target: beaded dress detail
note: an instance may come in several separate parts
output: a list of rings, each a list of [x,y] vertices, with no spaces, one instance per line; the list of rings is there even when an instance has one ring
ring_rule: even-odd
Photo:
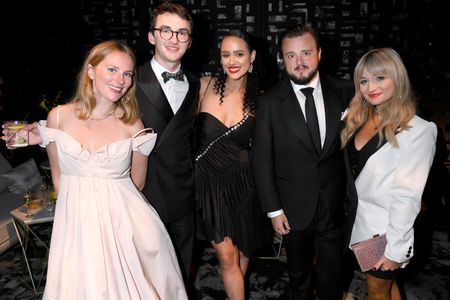
[[[227,127],[213,115],[205,112],[199,112],[195,126],[196,130],[197,146],[195,158],[195,172],[198,232],[198,238],[205,240],[219,242],[223,241],[225,237],[231,237],[234,243],[248,256],[262,244],[262,223],[263,217],[255,193],[254,178],[250,158],[251,139],[256,121],[253,116],[245,115],[242,120],[233,126]]]

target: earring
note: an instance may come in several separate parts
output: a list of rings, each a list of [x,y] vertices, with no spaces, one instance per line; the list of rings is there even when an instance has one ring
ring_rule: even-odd
[[[122,99],[123,104],[124,103],[128,103],[130,100],[129,95],[125,95]]]
[[[226,74],[225,68],[223,68],[223,74]]]
[[[248,70],[248,73],[252,73],[253,69],[253,64],[251,63]]]
[[[362,103],[363,105],[366,104],[367,100],[363,97],[362,99]]]

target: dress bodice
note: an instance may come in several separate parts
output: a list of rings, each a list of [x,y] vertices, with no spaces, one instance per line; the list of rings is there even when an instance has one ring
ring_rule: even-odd
[[[240,121],[236,124],[230,127],[225,125],[213,115],[202,111],[197,117],[196,124],[196,129],[197,147],[195,153],[195,158],[197,166],[197,170],[201,170],[204,166],[208,165],[220,173],[224,170],[228,170],[239,165],[239,162],[249,162],[249,152],[251,145],[251,139],[255,123],[254,117],[247,115]]]
[[[243,119],[236,124],[230,127],[229,128],[213,115],[206,112],[200,112],[197,117],[196,124],[197,122],[198,136],[200,148],[202,144],[208,144],[219,136],[228,131],[230,131],[227,138],[223,139],[225,143],[229,142],[234,143],[237,147],[245,149],[249,148],[249,142],[252,136],[255,124],[254,116],[245,115]]]
[[[55,142],[58,154],[60,171],[62,175],[109,178],[111,179],[118,178],[129,177],[131,161],[132,151],[138,151],[146,155],[150,153],[153,148],[156,141],[156,133],[148,133],[129,138],[123,139],[104,145],[92,153],[85,149],[80,142],[70,135],[60,129],[50,128],[46,127],[45,122],[40,122],[39,129],[43,143],[42,144],[46,146],[50,142]]]

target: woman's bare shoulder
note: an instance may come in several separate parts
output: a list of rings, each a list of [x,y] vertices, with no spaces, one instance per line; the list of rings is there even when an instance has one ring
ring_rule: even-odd
[[[201,85],[205,85],[206,86],[210,80],[215,80],[215,77],[213,76],[202,76],[201,78],[200,76],[200,81]]]
[[[65,104],[59,105],[51,109],[47,117],[47,126],[56,128],[59,127],[58,124],[60,125],[64,123],[69,119],[75,117],[75,105],[72,103],[69,103]]]
[[[201,91],[205,92],[207,88],[209,88],[213,87],[216,81],[217,81],[217,77],[211,76],[204,76],[200,78],[200,85],[201,83],[200,91],[203,92]]]
[[[144,125],[141,119],[137,119],[135,123],[134,124],[130,124],[126,125],[126,129],[128,133],[128,136],[133,136],[138,132],[143,129],[144,129]]]

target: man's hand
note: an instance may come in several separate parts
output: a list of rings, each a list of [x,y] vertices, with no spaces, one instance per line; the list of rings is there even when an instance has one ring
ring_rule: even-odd
[[[282,235],[288,234],[290,232],[290,228],[288,220],[285,214],[283,212],[282,214],[271,219],[272,225],[275,231],[276,232]]]

